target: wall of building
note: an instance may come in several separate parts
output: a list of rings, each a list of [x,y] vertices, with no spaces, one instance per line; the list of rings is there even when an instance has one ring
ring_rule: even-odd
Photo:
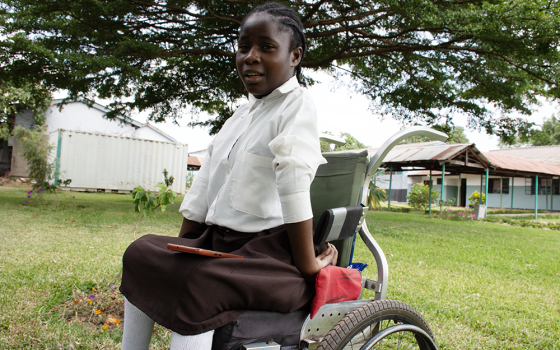
[[[137,129],[129,123],[126,124],[119,119],[109,120],[103,117],[105,112],[95,108],[90,108],[85,104],[81,102],[74,102],[66,105],[60,111],[57,105],[51,106],[46,110],[47,126],[47,134],[59,129],[79,131],[94,133],[100,133],[108,135],[114,135],[131,136]]]
[[[511,186],[512,181],[509,177],[509,193],[488,193],[487,203],[488,207],[510,209],[511,207],[511,194],[513,190],[513,209],[535,209],[535,195],[526,194],[525,178],[514,178],[514,187]],[[538,194],[538,210],[546,210],[548,205],[548,210],[560,210],[560,195],[550,195]],[[445,186],[444,199],[454,198],[458,199],[458,184],[459,176],[445,176]],[[462,179],[467,179],[467,189],[466,193],[467,200],[467,204],[469,204],[468,198],[476,191],[481,192],[481,175],[471,175],[463,174]],[[434,190],[441,191],[441,185],[436,185],[437,181],[442,176],[433,176]],[[483,178],[482,192],[485,193],[485,182]],[[500,177],[494,176],[489,176],[489,179],[500,179]],[[428,181],[429,176],[423,178]],[[411,190],[411,185],[408,189]]]
[[[156,141],[167,142],[172,142],[172,140],[168,139],[168,138],[149,127],[147,126],[143,126],[137,129],[136,129],[132,135],[132,137],[136,138]]]
[[[406,172],[398,171],[400,172],[394,172],[392,177],[391,196],[391,201],[406,202],[406,197],[408,193],[408,187],[409,189],[408,180],[408,176]],[[383,189],[387,192],[387,195],[389,195],[389,191],[390,175],[383,175],[378,177],[376,184],[379,187]]]

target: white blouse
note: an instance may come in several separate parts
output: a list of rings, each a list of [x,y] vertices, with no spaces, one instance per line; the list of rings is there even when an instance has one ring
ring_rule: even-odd
[[[301,222],[313,217],[310,199],[310,186],[318,166],[327,162],[321,155],[315,106],[307,90],[300,87],[295,76],[270,94],[258,100],[250,94],[248,103],[240,107],[226,123],[207,148],[207,156],[190,189],[186,195],[179,210],[187,219],[212,225],[216,225],[243,232],[257,232],[287,223]]]

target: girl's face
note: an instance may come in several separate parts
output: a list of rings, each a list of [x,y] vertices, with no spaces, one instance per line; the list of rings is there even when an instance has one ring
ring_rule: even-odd
[[[263,13],[257,13],[248,17],[241,28],[236,57],[236,64],[238,72],[247,90],[258,99],[267,95],[293,77],[295,67],[299,64],[302,54],[302,48],[299,47],[292,51],[289,50],[291,38],[291,33],[287,31],[281,31],[271,15]]]

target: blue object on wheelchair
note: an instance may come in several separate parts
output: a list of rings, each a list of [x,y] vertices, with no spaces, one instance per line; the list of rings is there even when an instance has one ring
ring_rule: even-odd
[[[360,273],[366,268],[369,266],[368,264],[359,262],[353,262],[355,263],[351,263],[347,268],[352,269],[357,269]]]

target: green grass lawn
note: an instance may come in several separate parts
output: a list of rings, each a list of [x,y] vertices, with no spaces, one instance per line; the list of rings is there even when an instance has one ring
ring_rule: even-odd
[[[368,225],[373,235],[385,251],[389,264],[389,286],[387,298],[406,302],[420,311],[431,325],[440,349],[560,349],[560,233],[556,231],[508,226],[484,222],[461,222],[431,219],[420,213],[375,212],[368,214]],[[121,323],[103,330],[103,324],[83,321],[104,317],[110,305],[97,302],[88,304],[86,295],[93,293],[99,299],[120,302],[122,297],[108,291],[114,282],[118,286],[122,253],[133,239],[132,235],[138,216],[132,215],[131,195],[122,195],[64,192],[58,198],[59,207],[40,205],[25,205],[26,189],[0,186],[0,349],[120,349]],[[137,235],[151,233],[176,236],[182,219],[177,210],[182,196],[166,211],[140,223]],[[169,332],[159,327],[153,340],[153,349],[168,348]],[[358,240],[355,260],[373,264],[373,259],[362,243]],[[375,266],[365,270],[369,278],[374,276]],[[102,315],[93,314],[96,309],[102,309]]]

